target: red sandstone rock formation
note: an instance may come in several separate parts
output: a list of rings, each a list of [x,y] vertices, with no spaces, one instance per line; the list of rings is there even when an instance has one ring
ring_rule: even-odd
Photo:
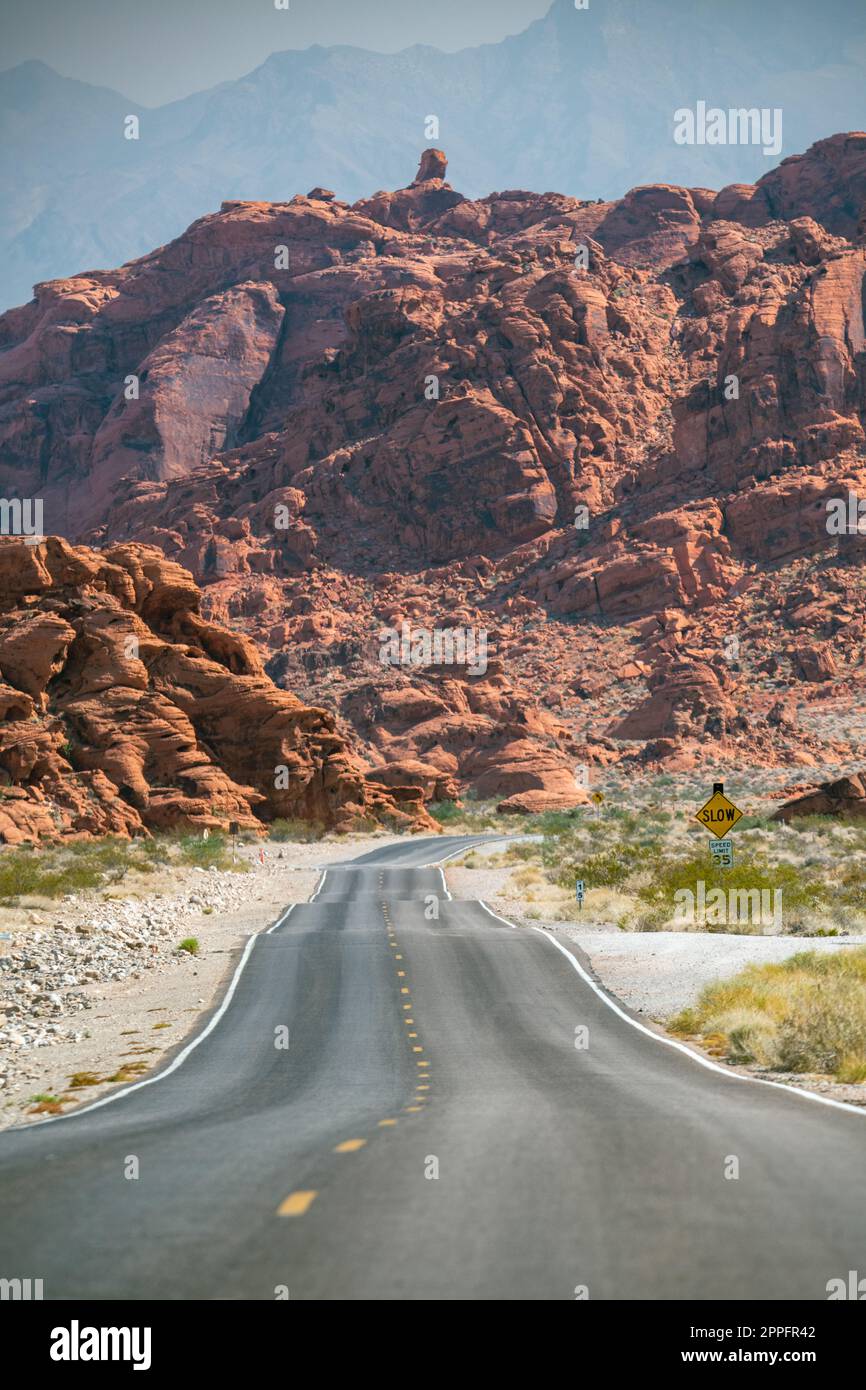
[[[426,149],[413,184],[347,206],[322,187],[282,204],[228,202],[169,245],[128,266],[37,286],[35,301],[0,318],[0,493],[45,499],[45,528],[105,546],[135,542],[157,547],[204,586],[203,611],[255,641],[274,678],[333,712],[378,771],[394,766],[428,797],[469,784],[488,797],[569,799],[575,761],[602,766],[618,759],[689,766],[705,747],[772,763],[847,757],[845,719],[801,720],[796,701],[855,698],[864,687],[862,546],[827,530],[827,504],[851,492],[866,498],[866,340],[863,319],[866,134],[825,139],[752,185],[713,191],[652,184],[609,204],[511,189],[471,202],[447,184],[444,153]],[[487,632],[494,662],[488,669],[382,666],[377,633],[406,621],[431,631],[458,626]],[[41,676],[18,668],[10,632],[10,699],[38,698],[63,650],[65,615],[38,611]]]
[[[811,790],[784,803],[773,816],[772,820],[789,821],[800,816],[813,815],[831,815],[858,819],[866,816],[866,783],[863,776],[851,776],[820,784]]]
[[[268,680],[252,642],[201,618],[198,590],[187,572],[151,547],[123,544],[98,553],[52,537],[37,545],[8,540],[0,544],[0,837],[10,843],[69,834],[136,834],[147,829],[225,827],[232,821],[252,830],[277,817],[302,817],[347,830],[372,815],[394,826],[435,828],[422,808],[421,793],[407,781],[389,793],[368,779],[326,712],[306,705]]]

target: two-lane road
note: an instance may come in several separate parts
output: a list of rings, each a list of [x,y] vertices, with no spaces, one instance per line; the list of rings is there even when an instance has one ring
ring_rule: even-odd
[[[649,1036],[616,1012],[545,933],[513,929],[475,902],[450,901],[435,861],[470,842],[452,838],[402,842],[327,872],[315,896],[253,942],[218,1022],[172,1071],[111,1101],[49,1123],[0,1135],[0,1277],[43,1278],[46,1298],[271,1299],[287,1288],[291,1299],[571,1299],[584,1287],[592,1299],[825,1299],[827,1280],[866,1268],[866,1205],[862,1200],[866,1117],[724,1074]]]

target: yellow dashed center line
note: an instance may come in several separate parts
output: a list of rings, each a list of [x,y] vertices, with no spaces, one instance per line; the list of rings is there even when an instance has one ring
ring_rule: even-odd
[[[365,1146],[367,1141],[361,1137],[344,1141],[335,1147],[334,1152],[339,1153],[354,1152]]]
[[[388,906],[384,901],[381,905],[389,947],[396,952],[394,961],[403,961],[403,954],[397,951],[397,943],[393,924],[390,919]],[[416,1086],[415,1103],[404,1108],[404,1113],[419,1113],[430,1096],[417,1094],[431,1090],[429,1084]],[[361,1140],[349,1140],[338,1146],[335,1152],[348,1152],[361,1147],[365,1141]],[[393,1127],[398,1123],[395,1118],[386,1118],[378,1122],[380,1128]],[[407,985],[400,985],[400,995],[411,995],[411,990]],[[406,969],[397,968],[397,979],[406,979]],[[429,1068],[429,1062],[416,1059],[416,1065],[420,1068]],[[412,1047],[413,1054],[423,1053],[423,1046],[417,1044]],[[415,1019],[408,1015],[404,1020],[407,1026],[414,1026]],[[403,1002],[402,1009],[411,1013],[412,1007],[411,1002]],[[409,1039],[417,1039],[418,1033],[413,1031],[408,1034]],[[430,1076],[428,1070],[424,1076],[425,1083],[429,1082]]]
[[[314,1191],[302,1191],[295,1191],[283,1200],[278,1209],[278,1215],[282,1216],[291,1217],[304,1215],[308,1210],[318,1194]]]

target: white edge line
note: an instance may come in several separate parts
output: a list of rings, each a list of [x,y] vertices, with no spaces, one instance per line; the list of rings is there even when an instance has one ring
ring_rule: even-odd
[[[188,1043],[166,1068],[155,1075],[141,1080],[119,1091],[115,1091],[76,1110],[23,1125],[11,1126],[8,1132],[24,1133],[47,1124],[78,1118],[96,1109],[118,1100],[140,1089],[165,1079],[179,1068],[188,1057],[213,1031],[226,1012],[257,940],[259,936],[269,935],[284,923],[297,904],[293,902],[268,929],[249,935],[227,990],[218,1008],[203,1030]],[[320,889],[325,877],[325,870],[316,891]]]
[[[321,877],[314,892],[308,901],[313,902],[318,896],[324,884],[328,870],[326,867],[322,872]]]
[[[634,1018],[616,1003],[586,971],[574,954],[553,935],[539,927],[530,927],[564,955],[578,974],[607,1007],[632,1027],[657,1043],[673,1049],[683,1054],[699,1065],[731,1079],[769,1087],[817,1103],[858,1115],[862,1119],[866,1118],[866,1109],[827,1097],[808,1090],[734,1071],[717,1063],[682,1043],[649,1028]],[[482,900],[478,899],[480,906],[498,921],[515,930],[523,930],[495,912]]]
[[[418,866],[405,866],[409,867],[435,867],[439,868],[447,901],[453,901],[453,896],[450,892],[442,865],[450,860],[468,852],[478,844],[490,843],[502,839],[508,839],[512,837],[504,835],[493,837],[492,841],[487,837],[479,837],[468,845],[465,844],[440,857],[440,859]]]

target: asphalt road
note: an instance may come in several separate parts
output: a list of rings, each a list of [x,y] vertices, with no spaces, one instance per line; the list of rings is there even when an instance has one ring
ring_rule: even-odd
[[[584,1288],[591,1299],[826,1299],[827,1280],[866,1268],[866,1205],[862,1197],[866,1118],[714,1071],[641,1032],[610,1008],[545,932],[511,929],[475,902],[447,900],[441,870],[422,866],[468,841],[430,838],[384,849],[327,872],[314,901],[297,907],[270,935],[257,937],[226,1009],[207,1037],[168,1075],[88,1112],[0,1135],[0,1277],[43,1278],[46,1299],[271,1299],[287,1290],[292,1299],[572,1299]],[[588,1029],[587,1047],[575,1047],[576,1029]],[[287,1027],[289,1048],[274,1045]],[[124,1176],[138,1159],[138,1179]]]

